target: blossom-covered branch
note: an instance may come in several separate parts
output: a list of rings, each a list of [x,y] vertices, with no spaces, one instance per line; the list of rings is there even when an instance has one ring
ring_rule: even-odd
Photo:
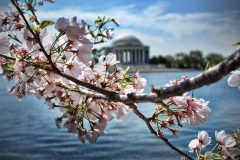
[[[183,75],[182,80],[174,80],[160,88],[151,87],[151,93],[144,93],[144,89],[147,85],[147,80],[138,73],[129,74],[130,68],[125,70],[118,66],[119,61],[114,53],[110,53],[106,55],[102,55],[95,60],[92,56],[93,49],[94,44],[103,43],[106,39],[110,39],[114,36],[113,29],[107,27],[108,23],[113,23],[119,25],[115,18],[97,17],[93,25],[87,24],[84,20],[78,21],[76,17],[69,18],[65,17],[61,17],[55,22],[49,20],[39,21],[36,16],[36,4],[42,5],[44,1],[39,1],[35,4],[33,0],[28,1],[24,4],[17,0],[11,0],[9,7],[5,12],[1,13],[0,54],[1,59],[0,64],[8,67],[11,72],[7,73],[4,77],[6,81],[16,79],[16,84],[7,90],[20,100],[28,94],[33,94],[38,99],[43,99],[52,109],[57,108],[62,112],[62,116],[55,119],[56,126],[60,129],[63,119],[65,119],[63,126],[71,133],[76,134],[79,140],[84,144],[86,139],[91,143],[96,142],[99,137],[106,134],[105,128],[108,122],[114,119],[121,120],[130,113],[131,109],[140,118],[144,121],[151,133],[163,141],[171,148],[190,160],[191,158],[170,143],[161,130],[165,129],[171,132],[174,137],[178,136],[179,130],[174,127],[176,123],[179,127],[183,127],[182,123],[187,122],[192,126],[203,124],[209,118],[211,110],[209,106],[209,102],[193,96],[187,96],[187,92],[216,82],[232,71],[240,67],[240,51],[238,50],[231,56],[219,64],[196,76],[189,79]],[[150,102],[155,103],[156,109],[150,117],[147,117],[138,110],[137,104],[142,102]],[[231,86],[238,86],[240,83],[239,72],[235,72],[228,81]],[[54,24],[58,34],[53,39],[47,30],[47,27]],[[113,68],[114,72],[109,72],[109,67]],[[192,145],[198,144],[196,139]],[[158,129],[155,131],[153,125]],[[52,0],[46,0],[52,2]]]

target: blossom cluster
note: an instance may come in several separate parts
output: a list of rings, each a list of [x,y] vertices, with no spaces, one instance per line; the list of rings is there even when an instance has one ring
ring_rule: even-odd
[[[120,102],[112,102],[101,99],[95,99],[90,97],[86,94],[82,94],[82,91],[89,92],[95,91],[75,82],[76,81],[120,94],[127,94],[133,92],[142,93],[146,85],[146,79],[140,76],[138,72],[132,75],[127,75],[128,70],[124,70],[116,65],[120,62],[116,60],[116,55],[112,53],[99,57],[98,63],[92,60],[92,52],[94,43],[93,36],[93,31],[89,30],[89,26],[86,22],[82,20],[78,22],[76,16],[71,19],[64,17],[59,18],[55,24],[55,28],[59,33],[54,41],[47,30],[47,26],[53,23],[47,21],[40,23],[35,19],[30,16],[25,16],[26,11],[23,6],[30,8],[34,6],[31,1],[27,4],[22,4],[18,1],[11,1],[13,2],[7,10],[1,14],[1,27],[3,31],[0,34],[0,54],[6,58],[8,65],[12,71],[4,77],[8,81],[14,78],[17,80],[17,84],[7,90],[20,100],[27,94],[33,94],[39,99],[44,99],[51,108],[59,108],[64,114],[60,117],[55,119],[57,128],[60,128],[63,119],[66,119],[63,126],[67,128],[69,133],[75,133],[83,144],[86,138],[91,143],[96,142],[98,137],[106,134],[105,128],[108,122],[115,118],[119,120],[128,115],[131,110],[128,106]],[[100,34],[106,38],[112,38],[113,32],[107,29],[102,31],[107,35]],[[23,37],[11,36],[7,36],[13,32]],[[118,24],[114,18],[106,21]],[[108,72],[109,67],[114,67],[113,73]],[[84,122],[87,121],[89,125],[88,130]],[[67,78],[61,75],[65,75],[73,79]],[[39,1],[40,6],[43,1]]]
[[[187,96],[187,92],[180,96],[173,96],[161,103],[156,103],[157,107],[155,112],[152,117],[152,122],[156,123],[158,126],[158,134],[159,136],[163,136],[163,132],[160,131],[160,129],[168,129],[176,138],[179,132],[176,128],[170,128],[176,124],[178,124],[178,126],[182,126],[181,122],[182,123],[187,122],[191,126],[196,126],[200,124],[204,124],[209,117],[212,110],[208,107],[209,101],[205,101],[204,99],[199,99],[192,96]],[[179,80],[171,80],[167,85],[166,83],[165,87],[170,87],[175,85],[179,85],[182,82],[188,79],[188,77],[184,76]],[[168,117],[166,119],[162,118],[164,117]]]
[[[194,152],[197,153],[198,159],[210,160],[211,159],[222,159],[226,160],[226,159],[230,160],[234,160],[236,156],[240,155],[239,143],[239,139],[236,133],[234,131],[232,135],[228,134],[223,130],[219,131],[221,132],[215,131],[215,138],[217,143],[214,148],[210,151],[205,153],[204,156],[202,153],[201,155],[201,150],[203,150],[206,146],[210,145],[212,138],[207,135],[209,134],[205,131],[202,131],[198,133],[197,139],[192,140],[189,144],[188,147],[190,148],[190,152]]]

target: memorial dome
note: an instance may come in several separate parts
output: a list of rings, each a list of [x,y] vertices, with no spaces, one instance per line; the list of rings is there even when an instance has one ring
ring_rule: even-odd
[[[117,36],[113,42],[112,45],[114,47],[129,46],[143,46],[140,40],[136,37],[132,35],[128,34],[122,34],[118,36]]]

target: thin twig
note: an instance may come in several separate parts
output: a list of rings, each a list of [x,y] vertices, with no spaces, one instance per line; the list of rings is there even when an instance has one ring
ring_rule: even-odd
[[[159,138],[173,150],[177,152],[190,160],[194,160],[192,158],[188,156],[188,155],[177,148],[170,143],[167,138],[160,136],[162,137],[157,136],[157,133],[153,128],[148,120],[149,119],[145,117],[137,108],[137,107],[133,102],[132,104],[128,104],[129,106],[138,117],[144,121],[151,133],[155,135],[155,136]]]
[[[177,121],[178,125],[178,126],[183,127],[181,123],[180,124],[179,116],[176,114],[178,113],[176,113],[170,109],[169,110],[169,106],[164,103],[163,101],[158,101],[160,102],[156,102],[158,103],[162,106],[167,109],[168,113],[170,113],[174,115]]]
[[[43,53],[46,57],[48,59],[49,63],[54,70],[56,70],[56,72],[59,72],[58,68],[55,65],[51,59],[51,56],[47,54],[47,53],[44,47],[43,46],[41,41],[38,35],[36,34],[35,33],[32,29],[25,17],[22,11],[19,7],[17,3],[18,2],[16,2],[13,0],[11,0],[12,3],[18,11],[19,15],[20,14],[24,21],[27,27],[27,28],[31,33],[37,41],[37,42],[39,45],[41,49],[41,53],[42,51]]]

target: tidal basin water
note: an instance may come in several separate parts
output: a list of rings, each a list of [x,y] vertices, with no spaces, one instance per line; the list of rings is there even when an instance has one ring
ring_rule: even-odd
[[[150,133],[145,124],[132,112],[125,120],[120,122],[114,121],[109,122],[106,131],[109,133],[99,138],[96,144],[90,144],[88,142],[82,145],[74,134],[69,134],[64,127],[57,129],[55,125],[54,118],[61,116],[61,112],[57,109],[49,110],[47,105],[42,101],[38,100],[33,96],[27,96],[20,102],[16,100],[13,96],[6,92],[8,86],[13,86],[13,82],[7,83],[2,80],[2,74],[0,77],[0,160],[56,160],[73,160],[77,159],[86,160],[113,160],[142,160],[149,159],[153,160],[158,159],[180,159],[181,155],[173,151],[160,140]],[[197,138],[198,131],[205,130],[209,133],[213,140],[209,150],[215,145],[214,134],[215,130],[219,131],[223,129],[230,134],[232,130],[236,130],[240,125],[240,92],[236,88],[232,88],[227,85],[227,76],[217,83],[194,91],[195,97],[204,99],[210,101],[209,106],[212,110],[211,115],[205,124],[194,127],[190,127],[186,122],[183,128],[175,127],[181,131],[178,138],[174,138],[167,130],[163,130],[169,141],[191,156],[193,154],[188,152],[188,143],[193,139]],[[172,72],[170,73],[140,73],[149,81],[145,91],[149,93],[151,84],[157,87],[164,85],[173,79],[180,79],[183,74],[189,77],[195,76],[201,72]],[[146,115],[149,116],[153,113],[155,108],[154,104],[148,103],[141,103],[138,108]]]

